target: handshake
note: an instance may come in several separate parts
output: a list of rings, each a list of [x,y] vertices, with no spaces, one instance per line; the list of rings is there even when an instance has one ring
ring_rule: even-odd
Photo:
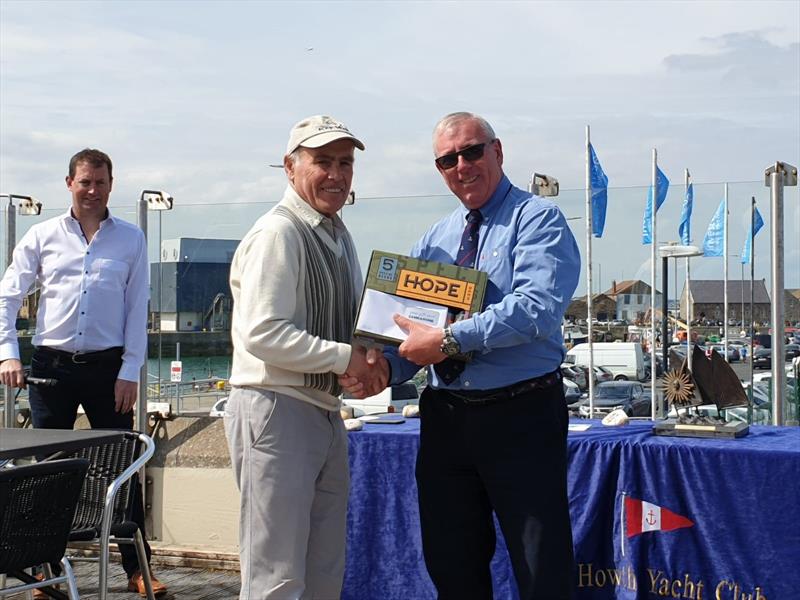
[[[389,380],[389,364],[379,348],[365,348],[361,346],[353,345],[351,356],[346,372],[339,376],[338,380],[343,389],[348,392],[351,397],[361,399],[377,394],[387,387]]]
[[[366,349],[353,344],[350,362],[345,373],[339,376],[339,383],[353,398],[360,399],[377,394],[387,386],[389,381],[389,365],[381,351],[375,348]],[[398,355],[420,366],[437,364],[446,358],[441,349],[443,339],[441,329],[414,322],[401,315],[394,314],[394,322],[408,335],[398,349]]]

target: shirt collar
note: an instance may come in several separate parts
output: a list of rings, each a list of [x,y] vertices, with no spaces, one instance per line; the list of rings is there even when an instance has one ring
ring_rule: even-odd
[[[282,203],[299,216],[311,226],[315,228],[321,226],[331,234],[345,230],[344,224],[338,214],[334,214],[333,217],[328,217],[317,211],[302,198],[290,184],[288,183]]]
[[[74,217],[71,206],[66,209],[68,210],[62,215],[62,220],[77,223],[79,223],[78,219]],[[100,223],[100,227],[105,226],[104,223],[114,224],[118,221],[111,215],[110,210],[106,207],[106,214],[104,218]]]
[[[503,175],[497,186],[487,202],[479,209],[483,218],[483,222],[490,220],[500,207],[509,193],[512,185],[507,176]],[[463,219],[465,219],[470,210],[461,204],[461,211]]]

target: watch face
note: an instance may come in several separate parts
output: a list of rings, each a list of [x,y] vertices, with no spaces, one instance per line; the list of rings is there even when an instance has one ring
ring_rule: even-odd
[[[445,330],[444,339],[442,344],[441,351],[448,356],[452,357],[460,353],[460,346],[453,336],[448,327],[448,329]]]

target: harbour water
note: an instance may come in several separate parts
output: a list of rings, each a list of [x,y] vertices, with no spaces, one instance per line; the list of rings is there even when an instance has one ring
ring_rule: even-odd
[[[227,380],[229,379],[232,360],[232,356],[207,356],[205,357],[187,357],[181,359],[182,367],[182,377],[181,382],[185,384],[195,381],[217,378]],[[171,364],[175,357],[162,354],[159,370],[159,358],[147,358],[148,383],[157,383],[159,379],[166,382],[170,382],[170,374]]]

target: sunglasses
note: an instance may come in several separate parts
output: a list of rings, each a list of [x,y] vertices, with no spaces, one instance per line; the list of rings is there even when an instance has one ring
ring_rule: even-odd
[[[485,146],[494,142],[494,139],[487,142],[481,143],[470,146],[459,151],[443,155],[435,159],[435,163],[443,170],[447,170],[451,169],[457,165],[459,156],[463,157],[467,162],[474,162],[482,158],[484,154]]]

